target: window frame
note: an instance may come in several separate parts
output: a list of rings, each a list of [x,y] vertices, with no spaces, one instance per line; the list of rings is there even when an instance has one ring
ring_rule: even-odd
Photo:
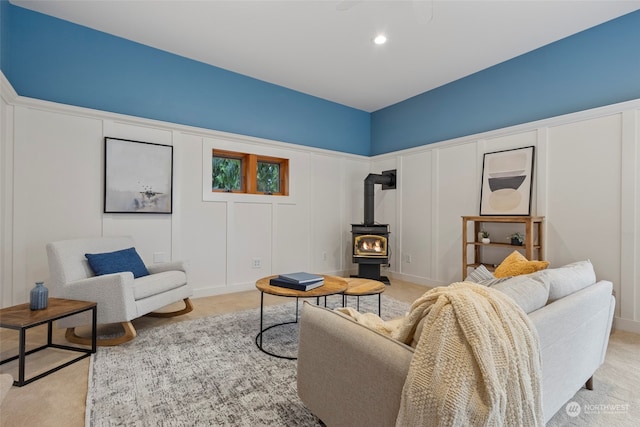
[[[241,161],[241,171],[242,175],[241,190],[234,190],[230,191],[222,189],[214,189],[212,181],[213,177],[211,174],[211,182],[210,189],[212,193],[220,193],[251,194],[270,196],[289,196],[289,159],[271,156],[262,155],[232,151],[214,148],[211,148],[211,165],[214,157],[223,158],[237,159]],[[279,184],[280,191],[271,193],[257,190],[257,166],[259,162],[278,164],[280,171],[279,176],[280,186]]]

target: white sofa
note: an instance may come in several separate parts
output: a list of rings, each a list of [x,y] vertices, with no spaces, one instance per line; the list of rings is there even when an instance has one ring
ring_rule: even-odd
[[[298,395],[307,407],[328,426],[394,426],[400,405],[401,394],[414,351],[412,347],[396,341],[367,328],[338,312],[305,303],[301,316],[297,375]],[[591,387],[593,374],[604,360],[613,319],[615,302],[610,281],[596,281],[591,262],[585,261],[554,269],[544,270],[525,276],[517,276],[496,286],[514,299],[530,317],[538,332],[542,362],[542,398],[544,421],[548,421],[582,386]]]
[[[116,345],[133,339],[137,334],[130,321],[147,314],[166,317],[184,314],[194,309],[189,299],[193,292],[187,280],[187,272],[184,262],[161,263],[145,266],[150,274],[136,279],[131,271],[96,276],[84,254],[106,253],[135,247],[132,237],[124,237],[105,237],[65,240],[50,243],[46,245],[50,272],[49,290],[50,296],[71,299],[97,302],[97,324],[120,323],[125,331],[124,335],[116,338],[98,340],[98,345]],[[90,344],[89,338],[76,336],[75,327],[91,324],[91,320],[88,314],[85,313],[58,321],[58,327],[68,327],[66,337],[69,341],[84,344]],[[182,300],[185,305],[184,309],[167,313],[151,313],[156,310]]]

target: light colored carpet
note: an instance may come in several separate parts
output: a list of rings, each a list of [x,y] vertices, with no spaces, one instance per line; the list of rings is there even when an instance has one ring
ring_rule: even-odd
[[[92,359],[89,376],[86,418],[87,426],[310,426],[323,425],[303,405],[296,393],[296,362],[269,356],[257,349],[255,339],[259,326],[259,309],[244,311],[198,319],[140,331],[136,339],[126,344],[114,347],[100,347]],[[265,348],[276,353],[295,356],[297,347],[297,324],[272,328],[262,337]],[[265,326],[295,319],[295,306],[292,302],[282,305],[265,307]],[[383,295],[383,318],[397,317],[405,313],[409,305]],[[377,312],[377,297],[361,298],[360,310]],[[337,306],[340,297],[329,297],[329,305]]]

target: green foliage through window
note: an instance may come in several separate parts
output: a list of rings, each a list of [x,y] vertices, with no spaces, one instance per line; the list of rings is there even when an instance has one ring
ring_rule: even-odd
[[[249,194],[258,194],[280,196],[288,196],[289,168],[289,159],[226,150],[212,149],[212,160],[211,191],[216,192],[229,192]]]
[[[257,162],[257,191],[271,194],[280,192],[280,167],[279,163]]]
[[[212,159],[213,163],[212,182],[212,189],[216,190],[233,191],[238,191],[242,189],[242,162],[240,159],[236,159],[223,157],[214,157]]]

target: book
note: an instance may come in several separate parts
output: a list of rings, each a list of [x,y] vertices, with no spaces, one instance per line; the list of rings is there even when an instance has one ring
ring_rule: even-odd
[[[278,279],[289,282],[297,284],[301,284],[314,283],[323,280],[323,276],[313,274],[304,272],[298,272],[292,273],[282,274],[278,276]]]
[[[270,279],[270,285],[275,286],[291,289],[302,291],[307,291],[322,286],[324,283],[322,276],[319,281],[303,284],[295,283],[279,279],[281,278],[274,278]]]

